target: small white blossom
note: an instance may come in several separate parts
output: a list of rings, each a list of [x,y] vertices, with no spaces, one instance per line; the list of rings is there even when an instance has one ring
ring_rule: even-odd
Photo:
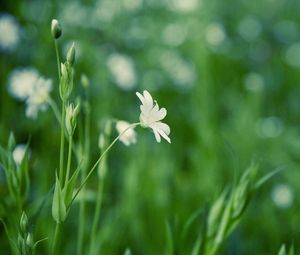
[[[205,36],[208,43],[212,46],[220,46],[225,41],[226,37],[226,36],[223,25],[220,23],[216,22],[212,22],[206,27]]]
[[[200,5],[202,1],[200,0],[172,0],[171,2],[170,0],[171,8],[179,12],[187,13],[190,12],[197,10],[198,6]]]
[[[24,144],[21,144],[17,145],[13,151],[13,154],[12,155],[14,160],[17,165],[20,165],[24,157],[26,149],[26,145]]]
[[[115,53],[111,55],[110,55],[107,61],[107,64],[109,69],[113,76],[114,80],[116,83],[121,89],[128,90],[132,89],[136,84],[137,83],[137,79],[133,61],[127,56],[116,53]]]
[[[0,16],[0,48],[4,50],[13,50],[17,45],[19,41],[19,37],[20,31],[19,27],[14,17],[8,14],[5,14]]]
[[[124,145],[128,146],[132,144],[135,144],[137,139],[136,138],[136,133],[134,129],[135,128],[129,128],[131,124],[125,121],[118,121],[116,125],[116,128],[119,134],[120,134],[125,131],[125,133],[123,133],[119,139]],[[126,131],[124,130],[129,129]]]
[[[271,195],[273,201],[276,205],[277,206],[281,208],[287,208],[291,206],[293,202],[294,199],[292,190],[291,190],[290,186],[289,186],[285,184],[278,184],[280,185],[276,185],[273,189]]]
[[[32,92],[34,88],[34,86],[37,81],[39,77],[38,71],[32,68],[28,68],[26,69],[17,69],[13,71],[10,75],[9,81],[9,85],[8,89],[11,95],[17,99],[22,100],[23,100],[27,99]]]
[[[49,93],[51,91],[52,87],[52,82],[50,79],[46,79],[42,77],[39,77],[39,78],[35,84],[32,93],[31,93],[26,101],[26,106],[27,104],[26,111],[26,116],[29,118],[36,119],[37,115],[39,111],[46,111],[48,107],[48,103]]]
[[[148,91],[144,90],[143,95],[138,92],[136,92],[136,94],[140,100],[142,104],[140,107],[141,112],[140,117],[140,121],[142,125],[142,126],[151,128],[153,131],[157,142],[160,142],[162,137],[170,143],[172,142],[168,136],[170,133],[170,127],[166,124],[161,122],[160,120],[162,120],[167,114],[167,110],[164,108],[159,109],[159,107],[156,101],[155,100],[154,102],[152,97]]]

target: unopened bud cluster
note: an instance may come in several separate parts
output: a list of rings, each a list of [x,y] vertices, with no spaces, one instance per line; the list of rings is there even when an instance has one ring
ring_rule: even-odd
[[[19,230],[17,242],[17,245],[21,255],[32,255],[34,252],[34,245],[33,236],[31,232],[29,230],[29,225],[27,215],[23,211],[20,221],[19,226]]]
[[[65,63],[61,63],[61,70],[60,85],[59,90],[60,88],[60,95],[62,100],[65,101],[68,99],[73,89],[73,66],[75,62],[75,49],[74,42],[68,51],[67,56],[67,60]]]
[[[66,129],[67,131],[69,136],[72,136],[75,130],[77,123],[77,117],[79,113],[80,109],[80,105],[78,103],[75,107],[72,103],[68,105],[66,109],[66,116],[65,121]]]

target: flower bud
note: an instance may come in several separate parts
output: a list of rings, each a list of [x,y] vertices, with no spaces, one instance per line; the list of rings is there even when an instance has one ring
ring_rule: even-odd
[[[69,136],[72,136],[75,130],[77,123],[77,115],[79,114],[80,106],[78,103],[75,108],[73,104],[69,104],[66,109],[66,116],[65,123],[66,129],[68,133]]]
[[[26,246],[30,248],[32,248],[34,244],[33,239],[33,237],[31,233],[28,233],[26,240]]]
[[[57,175],[56,177],[55,189],[54,192],[52,206],[52,215],[54,220],[59,224],[63,222],[66,218],[67,214],[67,211],[66,206],[64,200],[64,196],[61,188],[60,181],[59,182]]]
[[[23,210],[22,216],[21,214],[20,224],[19,222],[20,226],[20,230],[22,234],[24,234],[28,232],[28,218],[25,212]]]
[[[71,47],[69,49],[67,55],[67,62],[72,66],[74,65],[75,61],[75,46],[74,42],[73,42]]]
[[[9,136],[8,143],[8,149],[11,151],[13,151],[14,147],[15,149],[16,143],[15,138],[13,133],[11,132]]]
[[[64,65],[62,62],[61,67],[61,72],[60,87],[59,87],[61,99],[64,101],[66,101],[69,97],[72,91],[73,87],[73,70],[69,63],[67,61]]]
[[[62,34],[62,30],[59,22],[57,21],[59,20],[53,19],[51,23],[51,32],[54,39],[58,39],[61,35]]]

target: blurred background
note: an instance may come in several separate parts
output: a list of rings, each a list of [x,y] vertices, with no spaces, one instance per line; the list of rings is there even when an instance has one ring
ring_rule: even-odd
[[[195,211],[216,198],[254,159],[260,163],[259,176],[281,166],[284,170],[265,184],[252,202],[242,219],[241,223],[222,248],[221,254],[253,254],[253,249],[258,254],[275,254],[282,242],[298,244],[300,240],[299,191],[300,138],[299,129],[300,103],[300,1],[292,0],[217,1],[213,0],[144,0],[20,1],[1,1],[0,19],[0,143],[5,145],[12,130],[18,144],[25,144],[30,137],[30,166],[31,188],[29,202],[48,192],[54,182],[54,171],[58,167],[60,128],[50,108],[40,113],[34,119],[25,117],[25,103],[15,98],[10,89],[14,84],[27,83],[35,72],[52,79],[53,85],[51,96],[59,103],[57,69],[53,39],[50,32],[50,23],[54,17],[62,23],[63,35],[58,41],[62,57],[73,41],[76,47],[75,81],[74,98],[84,92],[80,84],[80,76],[84,73],[90,80],[89,91],[92,117],[91,128],[91,157],[93,163],[99,153],[98,138],[104,119],[112,117],[136,123],[139,115],[139,102],[134,92],[147,89],[159,103],[169,111],[165,121],[171,126],[172,145],[164,141],[158,145],[149,130],[138,129],[138,144],[127,147],[120,143],[111,150],[108,161],[108,175],[105,183],[103,208],[100,221],[101,229],[100,239],[103,254],[121,254],[128,247],[136,254],[161,254],[166,242],[165,231],[165,221],[184,223]],[[77,210],[73,209],[64,229],[64,249],[70,254],[75,249]],[[37,222],[32,222],[35,235],[42,238],[54,225],[51,218],[51,204]],[[93,204],[97,175],[89,183],[89,198],[86,233],[88,238],[89,225],[94,209]],[[5,179],[2,172],[0,178],[0,195],[5,196]],[[2,228],[1,229],[0,248],[9,246]]]

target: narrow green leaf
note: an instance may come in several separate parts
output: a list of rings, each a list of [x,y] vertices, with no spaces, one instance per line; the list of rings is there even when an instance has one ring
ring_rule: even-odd
[[[295,251],[294,246],[293,244],[290,248],[289,253],[288,255],[295,255]]]
[[[129,248],[127,248],[124,253],[124,255],[131,255],[132,254]]]
[[[278,255],[287,255],[286,248],[284,244],[283,244],[280,249]]]
[[[168,255],[173,255],[174,251],[173,239],[172,234],[171,228],[169,222],[166,222],[166,250],[165,254]]]
[[[284,168],[282,167],[278,168],[277,168],[269,173],[265,175],[261,178],[255,183],[254,188],[256,190],[261,187],[261,186],[275,175],[280,172],[284,170]]]
[[[208,227],[208,236],[211,236],[215,231],[218,225],[217,223],[219,222],[222,214],[224,210],[225,204],[225,200],[228,194],[228,189],[227,187],[213,204],[210,209],[209,212],[208,218],[207,220],[208,224],[207,229]]]
[[[180,236],[182,241],[183,240],[184,240],[191,226],[203,211],[203,209],[199,209],[201,210],[198,210],[191,215],[186,222],[183,227],[183,229]]]
[[[75,187],[79,172],[80,168],[80,166],[79,165],[77,169],[76,169],[71,177],[67,183],[66,187],[63,188],[63,192],[64,200],[66,206],[68,209],[70,202],[71,204],[74,189]]]
[[[20,193],[22,196],[23,200],[25,200],[28,194],[30,186],[29,171],[28,163],[28,159],[29,143],[27,143],[25,150],[25,152],[22,160],[18,170],[17,171],[18,175],[19,173],[20,187]]]

